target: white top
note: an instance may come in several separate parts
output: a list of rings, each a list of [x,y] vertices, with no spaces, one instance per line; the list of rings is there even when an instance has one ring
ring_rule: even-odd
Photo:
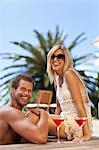
[[[71,94],[66,81],[65,76],[63,76],[63,82],[60,88],[59,83],[59,76],[55,74],[55,79],[57,88],[56,89],[56,97],[58,100],[60,104],[61,109],[62,111],[60,115],[64,116],[67,119],[72,120],[71,122],[71,126],[73,126],[74,123],[72,121],[74,120],[71,119],[74,119],[78,117],[78,113],[74,102],[72,98]],[[80,86],[80,91],[83,99],[83,95],[85,97],[86,94],[88,100],[87,102],[83,101],[84,106],[86,111],[88,122],[91,134],[92,132],[92,121],[90,107],[89,102],[89,98],[87,93],[86,88],[81,79],[79,75],[73,70],[76,74],[80,80],[85,91],[83,92],[82,86],[81,88]]]
[[[77,114],[77,110],[73,100],[71,96],[71,94],[68,88],[68,86],[66,82],[65,77],[63,77],[63,83],[61,87],[59,85],[59,76],[57,75],[55,76],[57,87],[56,92],[56,96],[60,104],[61,110],[62,110],[61,115],[65,115],[63,116],[68,117],[68,115],[72,115],[76,117],[79,116]]]

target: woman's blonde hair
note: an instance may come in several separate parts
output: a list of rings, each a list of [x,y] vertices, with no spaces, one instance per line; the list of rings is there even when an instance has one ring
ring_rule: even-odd
[[[67,69],[68,71],[68,68],[73,68],[73,61],[71,56],[69,50],[62,45],[56,45],[53,47],[52,48],[48,53],[47,56],[47,71],[51,84],[53,83],[55,74],[51,66],[51,57],[55,52],[56,51],[59,49],[62,49],[65,56],[65,61],[63,70],[63,74]]]

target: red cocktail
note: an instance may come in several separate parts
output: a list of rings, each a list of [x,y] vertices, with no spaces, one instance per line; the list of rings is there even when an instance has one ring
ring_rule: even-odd
[[[78,118],[74,120],[78,123],[78,125],[83,127],[83,126],[85,123],[87,119],[86,117],[81,117],[83,118]]]
[[[58,140],[57,138],[57,143],[60,143],[59,130],[61,124],[65,119],[65,118],[61,116],[56,116],[58,117],[53,118],[53,120],[57,126],[57,134]]]
[[[62,122],[64,121],[63,117],[62,119],[53,119],[56,125],[59,126],[61,123]]]
[[[82,138],[83,134],[82,126],[83,127],[87,119],[87,117],[78,117],[80,118],[76,118],[75,120],[79,126],[80,130],[82,131],[81,138],[79,142],[82,143],[83,142]]]

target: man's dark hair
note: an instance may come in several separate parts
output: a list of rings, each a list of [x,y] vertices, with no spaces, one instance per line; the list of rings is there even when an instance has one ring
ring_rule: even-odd
[[[17,89],[17,87],[18,87],[21,80],[24,80],[32,83],[33,87],[34,86],[34,82],[32,76],[32,75],[25,73],[27,74],[18,75],[17,78],[16,76],[12,82],[12,88]]]

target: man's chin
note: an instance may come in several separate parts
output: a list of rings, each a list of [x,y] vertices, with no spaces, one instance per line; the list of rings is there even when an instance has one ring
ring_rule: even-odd
[[[28,102],[22,102],[21,105],[23,106],[27,105]]]

